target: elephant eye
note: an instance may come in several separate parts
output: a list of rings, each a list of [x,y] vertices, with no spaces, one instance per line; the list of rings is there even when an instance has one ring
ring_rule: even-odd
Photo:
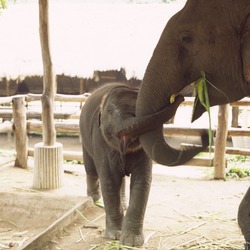
[[[113,113],[114,108],[113,107],[112,105],[108,105],[106,111],[108,115],[112,115]]]
[[[181,35],[181,42],[187,43],[191,43],[193,41],[193,37],[191,33],[189,32],[183,32]]]
[[[183,42],[190,43],[192,42],[192,37],[188,36],[184,37],[183,37],[182,41],[183,39]]]

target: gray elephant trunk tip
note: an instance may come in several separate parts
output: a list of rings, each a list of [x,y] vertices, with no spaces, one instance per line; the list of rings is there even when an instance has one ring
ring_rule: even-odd
[[[155,143],[151,146],[147,147],[144,147],[145,150],[150,156],[154,161],[160,164],[173,167],[176,166],[185,164],[185,163],[191,159],[196,155],[208,147],[209,141],[208,134],[206,130],[204,130],[201,135],[202,146],[197,145],[187,146],[184,147],[180,150],[173,148],[166,143],[162,142],[163,141],[157,140],[160,142]],[[142,141],[145,139],[141,137]],[[160,137],[159,133],[157,137]],[[160,133],[160,131],[157,132]],[[147,145],[147,142],[145,141]]]

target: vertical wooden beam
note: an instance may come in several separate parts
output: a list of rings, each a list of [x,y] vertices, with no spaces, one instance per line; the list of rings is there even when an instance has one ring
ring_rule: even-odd
[[[226,153],[225,147],[226,149],[226,143],[228,131],[228,115],[229,105],[227,104],[225,105],[221,105],[219,106],[218,115],[218,125],[216,133],[215,145],[214,164],[214,179],[224,179],[225,177],[225,173],[226,161],[225,157]]]
[[[39,26],[41,49],[42,53],[43,67],[43,93],[41,98],[42,104],[42,110],[43,132],[43,141],[44,145],[51,146],[55,145],[56,137],[56,133],[54,123],[54,117],[53,113],[54,105],[54,98],[56,86],[55,79],[53,72],[53,67],[50,50],[49,35],[49,31],[48,0],[39,0]]]
[[[26,115],[25,101],[25,97],[20,97],[18,98],[14,98],[13,101],[13,107],[14,135],[15,141],[16,155],[15,166],[23,168],[27,168],[28,150],[27,128]]]
[[[79,94],[84,94],[85,92],[84,82],[85,82],[84,78],[80,78],[80,85],[79,90]]]
[[[236,127],[237,129],[238,125],[238,119],[239,111],[239,107],[232,107],[232,118],[231,127]]]
[[[7,76],[5,79],[6,83],[6,96],[10,96],[10,80]]]

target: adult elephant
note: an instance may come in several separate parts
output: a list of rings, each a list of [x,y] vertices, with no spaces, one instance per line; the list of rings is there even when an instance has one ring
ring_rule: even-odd
[[[235,101],[250,94],[250,0],[188,0],[183,9],[173,16],[167,24],[161,36],[146,70],[142,85],[138,97],[136,107],[136,114],[138,117],[154,113],[166,106],[170,101],[170,97],[174,94],[180,93],[183,88],[199,79],[203,70],[207,79],[212,84],[207,84],[209,98],[211,106]],[[144,149],[151,158],[157,162],[166,165],[175,165],[179,157],[179,151],[170,147],[165,141],[163,136],[162,129],[158,128],[140,136],[140,141]],[[248,191],[240,206],[239,213],[239,224],[245,237],[246,242],[250,242],[250,191]],[[196,97],[196,105],[194,109],[192,120],[198,119],[205,110]]]

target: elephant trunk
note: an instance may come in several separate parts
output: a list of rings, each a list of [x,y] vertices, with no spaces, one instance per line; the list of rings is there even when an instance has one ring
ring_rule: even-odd
[[[178,70],[174,64],[168,61],[168,58],[162,58],[155,60],[158,56],[154,54],[148,66],[139,92],[136,105],[136,117],[140,117],[157,112],[170,103],[170,99],[171,95],[180,92],[183,87],[181,84],[184,80],[178,72]],[[202,146],[191,146],[185,147],[179,150],[168,145],[164,138],[162,127],[158,127],[153,130],[146,132],[139,137],[141,145],[150,158],[158,163],[170,166],[174,166],[183,164],[192,158],[198,153],[205,149],[208,145],[208,136],[206,130],[201,136],[202,142]],[[168,73],[165,70],[166,64]]]
[[[158,112],[151,114],[139,117],[131,117],[125,120],[125,121],[122,125],[122,127],[118,128],[118,137],[121,138],[122,136],[133,137],[137,137],[144,133],[152,130],[162,126],[162,124],[166,122],[172,118],[175,114],[177,109],[181,103],[182,102],[184,101],[184,97],[180,95],[178,95],[173,103],[167,106]]]

